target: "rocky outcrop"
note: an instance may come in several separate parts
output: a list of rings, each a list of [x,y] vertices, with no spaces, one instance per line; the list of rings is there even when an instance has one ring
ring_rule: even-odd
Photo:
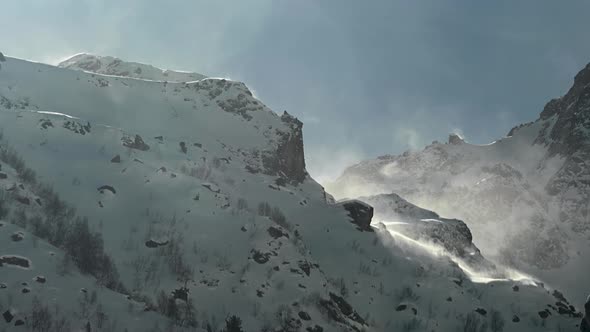
[[[122,137],[123,145],[124,146],[132,149],[136,149],[142,151],[146,151],[150,149],[149,145],[145,143],[140,135],[135,135],[135,137],[132,141],[132,139],[128,137]]]
[[[459,145],[464,143],[464,141],[458,134],[452,133],[454,134],[450,134],[448,140],[448,144],[455,145]]]
[[[494,266],[482,256],[479,249],[475,246],[471,232],[467,225],[462,220],[442,218],[436,213],[419,207],[407,201],[396,194],[392,193],[359,198],[374,207],[376,217],[387,225],[387,228],[401,233],[415,240],[422,240],[432,242],[445,248],[448,252],[465,260],[469,263],[479,268],[492,269]]]
[[[572,154],[588,144],[589,140],[588,133],[590,129],[590,63],[575,76],[574,83],[566,95],[558,99],[554,99],[547,103],[540,115],[541,120],[546,120],[556,116],[555,123],[545,137],[541,136],[538,138],[538,142],[549,144],[551,155],[559,154],[568,156]]]
[[[291,130],[286,132],[276,130],[279,137],[277,148],[275,151],[267,151],[262,154],[262,158],[264,167],[265,174],[280,176],[284,178],[292,184],[299,184],[307,177],[307,173],[305,169],[305,164],[302,129],[303,123],[296,118],[292,116],[285,111],[281,118],[282,122],[286,124]]]
[[[360,331],[359,327],[363,327],[367,326],[367,323],[354,309],[345,299],[331,292],[329,294],[329,299],[320,299],[319,304],[331,321],[336,322],[348,327],[349,330]]]
[[[352,223],[358,226],[358,229],[362,231],[371,231],[370,223],[373,217],[374,211],[373,207],[359,200],[348,200],[346,201],[338,202],[337,204],[345,209],[350,217]]]

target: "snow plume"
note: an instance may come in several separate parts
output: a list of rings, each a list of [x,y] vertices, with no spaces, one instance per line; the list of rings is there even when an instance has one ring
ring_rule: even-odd
[[[333,149],[326,145],[316,146],[306,147],[307,160],[306,161],[307,169],[313,178],[320,183],[325,185],[336,179],[343,172],[345,168],[352,164],[356,163],[366,157],[361,150],[353,145],[345,145],[341,148],[337,149]]]
[[[397,231],[387,227],[392,222],[382,223],[387,231],[387,233],[391,235],[395,241],[395,245],[406,251],[412,252],[419,255],[424,254],[437,258],[444,258],[449,259],[455,263],[473,283],[488,283],[496,281],[506,281],[511,280],[530,285],[535,285],[539,282],[532,277],[514,269],[496,265],[496,269],[485,270],[485,269],[479,270],[470,266],[461,258],[453,255],[439,245],[430,241],[420,240],[413,239]]]

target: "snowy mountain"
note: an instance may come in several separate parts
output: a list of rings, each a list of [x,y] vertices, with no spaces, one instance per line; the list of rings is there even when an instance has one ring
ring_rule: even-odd
[[[164,81],[155,76],[127,77],[128,68],[148,67],[122,61],[115,66],[124,72],[107,69],[102,57],[99,66],[88,65],[88,56],[69,59],[61,68],[5,57],[0,67],[0,192],[0,235],[6,239],[0,242],[0,330],[38,330],[42,321],[56,332],[64,329],[100,331],[241,331],[291,331],[538,331],[575,330],[581,315],[560,293],[516,272],[474,270],[440,244],[412,239],[371,218],[372,208],[361,203],[334,204],[322,187],[306,174],[301,122],[287,113],[278,116],[253,96],[244,84],[223,79],[202,78],[196,81]]]
[[[388,155],[365,161],[350,167],[334,183],[327,185],[328,191],[339,198],[396,193],[413,203],[446,216],[462,219],[473,232],[474,241],[486,256],[504,264],[521,269],[553,286],[565,289],[581,303],[589,290],[586,280],[580,276],[590,274],[590,212],[588,203],[590,199],[590,64],[576,75],[573,86],[563,97],[549,101],[536,121],[514,127],[505,137],[487,145],[475,145],[467,143],[459,135],[451,134],[447,143],[434,142],[420,151],[409,151],[397,156]]]
[[[128,77],[149,80],[175,82],[187,82],[199,80],[206,78],[206,76],[201,74],[196,73],[168,70],[164,70],[145,64],[124,61],[118,58],[107,56],[100,56],[84,53],[80,53],[69,58],[61,62],[58,67],[91,72],[99,74],[117,76]]]

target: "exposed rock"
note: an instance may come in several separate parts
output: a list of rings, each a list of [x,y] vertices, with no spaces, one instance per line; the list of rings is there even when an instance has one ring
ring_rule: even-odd
[[[43,129],[46,129],[50,127],[53,128],[54,126],[51,120],[47,119],[42,119],[41,121],[40,119],[40,124]]]
[[[215,193],[219,193],[221,192],[220,188],[216,185],[211,183],[203,183],[202,186],[206,188],[212,192]]]
[[[267,230],[268,234],[272,237],[276,239],[281,237],[285,237],[289,238],[289,234],[285,233],[280,229],[276,227],[272,226],[270,226]]]
[[[352,307],[352,306],[341,297],[331,292],[329,294],[331,300],[321,299],[319,302],[320,306],[324,309],[328,316],[331,320],[342,324],[349,325],[352,323],[350,321],[358,323],[362,326],[366,326],[366,322],[364,320]]]
[[[268,175],[279,176],[283,177],[293,184],[299,184],[307,177],[307,173],[305,169],[305,163],[302,132],[302,122],[290,115],[285,111],[280,119],[291,128],[289,132],[276,131],[279,138],[277,149],[274,151],[265,151],[261,154],[264,167],[264,173]]]
[[[69,121],[64,122],[63,127],[77,134],[84,135],[87,133],[90,133],[91,129],[91,126],[89,122],[85,124],[72,120],[67,120]]]
[[[24,234],[21,232],[16,232],[11,235],[11,237],[12,241],[17,242],[22,241],[24,237]]]
[[[373,215],[374,211],[373,207],[368,204],[358,200],[348,200],[346,201],[338,202],[337,205],[342,206],[348,213],[350,217],[353,224],[357,225],[359,230],[364,231],[371,231],[370,225]]]
[[[114,187],[109,185],[104,185],[96,189],[102,193],[106,190],[110,191],[111,193],[116,194],[116,191]]]
[[[512,322],[516,323],[520,322],[520,319],[517,315],[513,315]]]
[[[15,199],[20,203],[26,205],[30,205],[30,199],[28,197],[18,196]]]
[[[134,140],[132,140],[128,137],[124,137],[122,138],[123,144],[123,146],[130,148],[135,149],[142,151],[146,151],[150,149],[149,145],[145,143],[140,135],[135,135],[135,136]]]
[[[304,261],[299,261],[298,264],[299,268],[308,276],[310,276],[311,270],[311,264],[308,263],[310,262]]]
[[[6,59],[2,52],[0,52],[0,62],[5,62],[6,60]]]
[[[2,266],[2,264],[7,264],[19,266],[23,268],[29,268],[30,266],[30,261],[27,259],[21,257],[15,256],[0,256],[0,266]]]
[[[173,290],[173,298],[182,300],[186,302],[188,301],[188,297],[189,289],[185,287],[183,287]]]
[[[119,163],[121,162],[121,158],[120,155],[117,155],[111,159],[111,163]]]
[[[46,282],[46,278],[43,276],[36,276],[35,279],[36,282],[40,283],[44,283]]]
[[[459,145],[465,143],[464,139],[459,136],[458,134],[452,133],[454,134],[450,134],[448,140],[448,144],[455,145]]]
[[[539,317],[543,318],[541,319],[546,319],[551,314],[549,310],[547,309],[543,310],[545,311],[539,311],[538,313]]]
[[[478,308],[474,311],[476,312],[483,316],[486,316],[487,312],[485,309],[481,308]]]
[[[253,257],[254,261],[260,264],[264,264],[269,261],[270,255],[270,253],[264,253],[257,250],[253,250]]]
[[[145,242],[145,246],[149,248],[156,248],[158,247],[167,245],[169,242],[170,241],[158,242],[151,239]]]
[[[405,304],[400,304],[402,305],[398,305],[395,309],[397,311],[403,311],[407,309],[407,305]]]
[[[6,323],[10,323],[14,317],[14,316],[10,310],[6,310],[3,314],[3,317]]]
[[[301,311],[298,314],[298,315],[302,320],[307,321],[311,320],[311,319],[310,315],[307,312]]]
[[[7,178],[7,174],[0,172],[0,180],[5,179]]]

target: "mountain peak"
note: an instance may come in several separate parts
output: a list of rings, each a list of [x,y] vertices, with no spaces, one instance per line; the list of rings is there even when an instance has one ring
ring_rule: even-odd
[[[455,133],[451,133],[450,135],[449,133],[448,144],[455,145],[459,145],[465,143],[465,141],[459,134]]]
[[[125,61],[116,57],[108,56],[102,56],[86,53],[79,53],[59,63],[58,67],[70,69],[79,70],[100,74],[107,75],[128,77],[146,80],[176,82],[187,82],[200,80],[206,78],[206,76],[198,73],[187,72],[162,69],[150,65],[134,62]]]

